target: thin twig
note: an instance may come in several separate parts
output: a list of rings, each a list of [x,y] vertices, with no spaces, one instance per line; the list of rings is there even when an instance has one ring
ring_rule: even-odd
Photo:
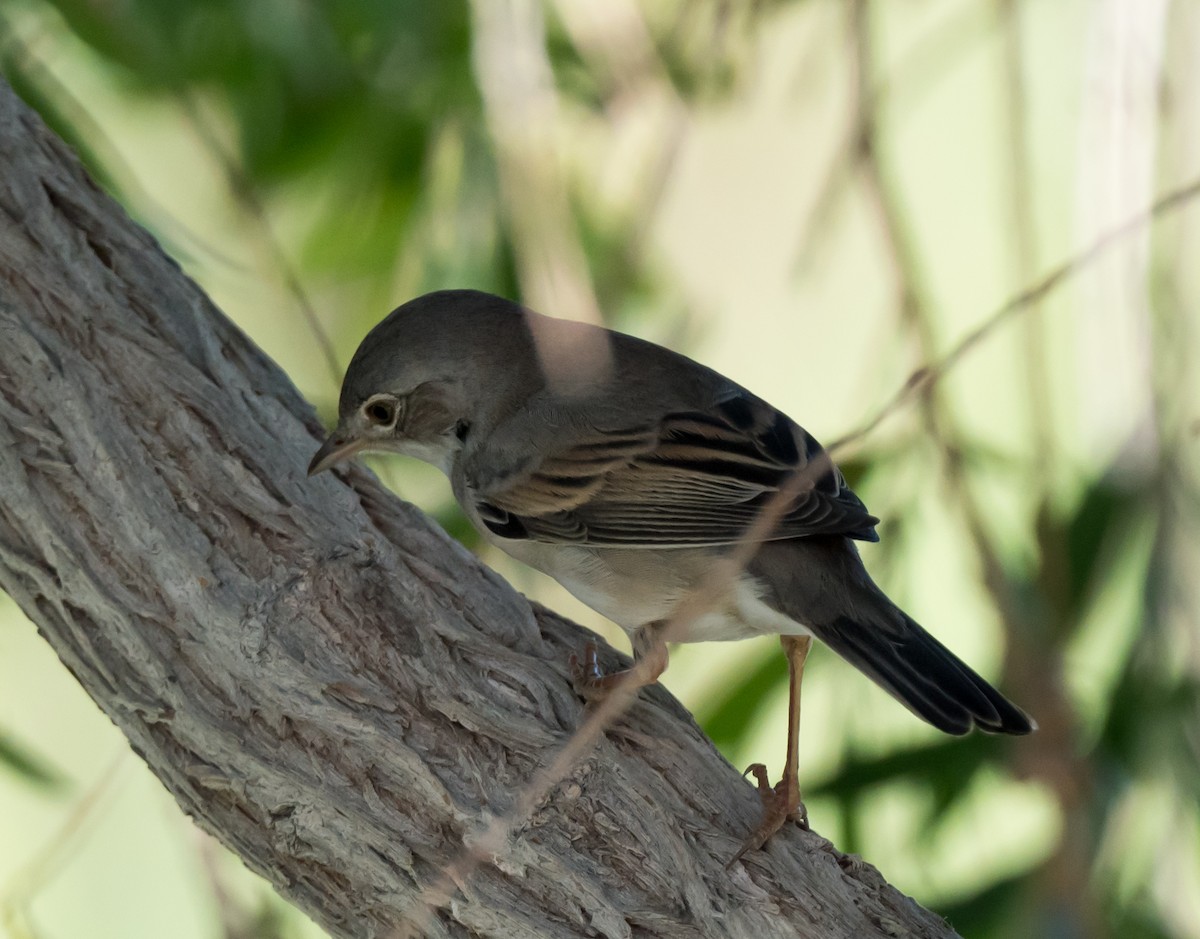
[[[281,275],[285,288],[295,301],[324,359],[335,386],[341,386],[342,368],[331,338],[321,321],[296,271],[274,231],[266,207],[243,166],[225,147],[193,93],[188,90],[180,90],[178,97],[181,109],[192,125],[197,135],[213,157],[224,174],[226,184],[236,203],[254,223],[273,263]]]
[[[712,575],[682,603],[661,632],[667,643],[684,634],[687,625],[722,599],[798,493],[829,468],[836,454],[867,436],[886,418],[916,396],[922,398],[922,410],[943,451],[949,477],[957,477],[957,451],[943,435],[935,389],[940,379],[986,336],[1016,314],[1031,309],[1074,272],[1096,260],[1120,240],[1141,229],[1156,217],[1180,206],[1200,192],[1200,180],[1157,201],[1151,208],[1101,236],[1091,247],[1048,273],[1038,282],[1020,293],[968,334],[941,359],[918,370],[876,414],[857,429],[834,442],[820,458],[792,475],[765,506],[733,552],[715,562]],[[509,813],[492,821],[431,886],[422,891],[398,935],[420,934],[434,913],[483,861],[502,852],[510,835],[634,701],[639,687],[636,674],[631,670],[546,766],[537,772],[516,799]],[[856,0],[852,12],[859,66],[859,119],[856,151],[892,245],[903,318],[917,332],[925,359],[931,361],[934,338],[919,278],[914,241],[901,223],[896,199],[879,162],[869,73],[868,8],[866,0]],[[971,496],[961,485],[958,492],[972,537],[979,548],[991,589],[1012,613],[1004,585],[996,579],[1000,567]]]
[[[1004,53],[1005,121],[1010,150],[1009,155],[1013,244],[1016,259],[1017,283],[1027,283],[1036,271],[1039,239],[1033,212],[1034,205],[1029,163],[1030,157],[1027,121],[1027,98],[1021,40],[1021,9],[1019,0],[997,0],[997,11],[1003,33]],[[1049,371],[1039,317],[1035,314],[1025,319],[1024,349],[1026,360],[1029,400],[1028,413],[1033,435],[1033,483],[1043,484],[1050,480],[1054,456],[1052,415],[1048,381]]]
[[[888,401],[859,426],[830,445],[830,451],[839,450],[863,438],[927,387],[937,382],[999,326],[1036,305],[1074,274],[1096,262],[1118,243],[1142,230],[1150,223],[1181,208],[1200,194],[1200,176],[1190,182],[1163,195],[1150,206],[1100,235],[1083,251],[1053,268],[1033,284],[1016,294],[958,341],[939,361],[916,369]]]
[[[592,748],[607,729],[629,709],[643,684],[636,668],[627,670],[547,765],[537,771],[517,796],[509,812],[493,819],[442,873],[435,882],[422,890],[393,936],[402,939],[423,935],[435,911],[449,901],[455,887],[462,884],[484,861],[502,852],[511,833]],[[834,466],[830,455],[823,452],[799,471],[792,473],[763,507],[732,553],[714,561],[711,572],[701,587],[687,596],[660,630],[660,641],[670,644],[686,634],[689,625],[712,608],[729,593],[738,576],[770,534],[796,496]]]
[[[129,749],[122,746],[83,794],[78,798],[65,819],[54,833],[9,879],[0,892],[0,933],[10,929],[15,935],[19,921],[28,919],[28,908],[36,894],[50,884],[62,871],[68,858],[73,855],[80,841],[102,816],[100,811],[111,794],[122,770],[129,765]]]
[[[916,371],[888,402],[858,428],[833,442],[820,458],[790,477],[763,509],[734,552],[714,563],[713,577],[707,578],[704,587],[690,595],[664,629],[664,641],[669,641],[721,597],[776,524],[790,502],[810,480],[824,472],[839,453],[857,443],[924,389],[931,387],[993,331],[1013,317],[1032,308],[1069,277],[1098,260],[1116,244],[1146,227],[1149,223],[1180,208],[1200,194],[1200,177],[1192,182],[1161,197],[1153,205],[1100,236],[1090,247],[1049,271],[1042,279],[1014,296],[956,344],[943,358]],[[446,868],[438,879],[421,891],[395,936],[420,935],[434,914],[484,861],[501,853],[510,834],[564,777],[582,756],[592,748],[605,730],[626,711],[636,697],[636,676],[630,675],[616,686],[545,768],[539,770],[515,799],[511,811],[493,820],[475,840]]]
[[[901,95],[905,109],[915,108],[923,98],[947,80],[964,58],[976,53],[988,36],[979,25],[979,17],[970,4],[961,4],[959,10],[942,20],[937,27],[922,35],[891,69],[886,83],[862,90],[853,86],[862,77],[858,69],[852,68],[850,76],[853,106],[833,156],[822,174],[804,224],[800,226],[801,235],[795,254],[795,268],[804,269],[812,263],[817,249],[855,180],[859,165],[859,145],[864,114],[872,113],[885,93],[893,104]],[[850,41],[852,56],[855,37],[851,34]]]

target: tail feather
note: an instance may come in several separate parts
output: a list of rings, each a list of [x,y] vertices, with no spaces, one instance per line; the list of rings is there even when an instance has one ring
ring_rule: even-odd
[[[942,731],[957,735],[965,734],[975,726],[988,733],[1027,734],[1037,726],[1030,717],[993,687],[906,614],[896,610],[903,619],[903,626],[898,630],[895,624],[858,623],[846,617],[838,617],[832,624],[814,631],[817,636],[844,658],[868,675],[916,714]]]

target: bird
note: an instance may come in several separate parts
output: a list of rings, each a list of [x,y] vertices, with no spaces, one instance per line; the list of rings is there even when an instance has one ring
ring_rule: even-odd
[[[543,316],[506,299],[476,290],[452,289],[424,294],[398,307],[366,334],[346,370],[339,397],[337,426],[311,458],[310,477],[363,452],[403,454],[433,464],[447,475],[457,502],[485,541],[550,577],[629,634],[635,658],[631,669],[604,674],[591,644],[572,660],[573,675],[585,698],[602,697],[623,681],[639,686],[656,682],[669,662],[666,644],[779,635],[789,663],[789,729],[784,771],[773,787],[762,763],[750,766],[762,803],[762,819],[729,864],[763,844],[790,820],[808,827],[799,784],[798,740],[802,673],[813,639],[821,641],[926,722],[943,732],[1024,735],[1036,728],[1034,721],[889,599],[870,577],[855,545],[878,540],[877,523],[816,439],[780,410],[711,368],[657,344],[594,325]],[[714,577],[715,565],[733,556],[749,537],[755,540],[739,569],[723,580]],[[699,613],[680,614],[702,588],[716,593]]]

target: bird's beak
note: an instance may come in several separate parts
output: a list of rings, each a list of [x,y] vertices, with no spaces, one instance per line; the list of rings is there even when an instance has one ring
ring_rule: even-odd
[[[328,469],[337,463],[349,458],[363,448],[366,441],[349,436],[340,428],[335,430],[315,453],[308,467],[307,473],[310,477]]]

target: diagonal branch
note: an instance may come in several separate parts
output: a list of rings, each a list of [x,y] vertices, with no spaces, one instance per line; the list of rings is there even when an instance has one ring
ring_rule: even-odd
[[[83,173],[72,156],[10,92],[0,85],[0,384],[0,584],[38,625],[56,652],[188,812],[336,936],[386,936],[428,883],[475,837],[476,818],[499,815],[583,720],[564,666],[581,630],[527,603],[415,511],[388,494],[364,471],[309,481],[303,471],[318,430],[311,411],[283,376]],[[791,830],[732,873],[722,868],[758,815],[758,799],[664,690],[641,695],[625,717],[519,826],[494,865],[481,867],[427,926],[429,935],[524,936],[950,936],[949,927],[889,887],[872,867],[848,861],[817,835]]]

